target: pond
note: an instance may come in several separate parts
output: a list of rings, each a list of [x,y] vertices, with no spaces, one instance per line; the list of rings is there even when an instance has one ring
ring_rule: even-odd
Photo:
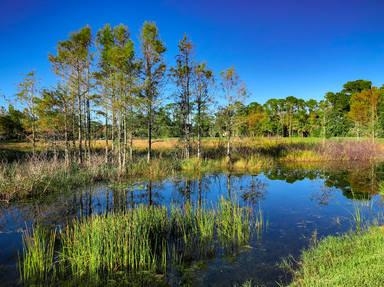
[[[279,283],[286,284],[291,280],[290,276],[281,266],[281,261],[289,256],[298,259],[303,248],[307,248],[314,240],[329,235],[335,235],[347,232],[355,227],[354,215],[360,210],[363,219],[368,221],[379,218],[383,209],[382,197],[378,193],[380,182],[384,177],[382,164],[362,164],[352,163],[351,165],[321,166],[275,166],[253,174],[247,173],[226,173],[207,174],[191,177],[180,177],[158,181],[150,181],[116,185],[98,184],[75,191],[49,195],[43,198],[0,206],[0,279],[3,284],[15,285],[18,281],[17,259],[22,250],[22,230],[36,222],[60,228],[73,218],[120,211],[143,204],[148,205],[182,206],[188,202],[193,206],[206,206],[215,204],[221,197],[236,199],[243,206],[249,206],[262,212],[265,223],[261,232],[252,234],[248,245],[232,254],[222,252],[196,262],[192,262],[175,272],[168,272],[162,281],[171,286],[187,285],[194,286],[236,286],[247,280],[251,280],[256,286],[275,286]]]

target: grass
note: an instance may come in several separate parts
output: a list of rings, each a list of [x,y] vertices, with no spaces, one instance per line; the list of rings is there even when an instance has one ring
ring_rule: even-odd
[[[182,208],[173,206],[169,211],[166,207],[140,206],[122,213],[118,213],[107,215],[100,215],[75,220],[59,233],[53,233],[42,232],[42,226],[34,227],[33,232],[24,234],[24,251],[19,263],[21,277],[24,282],[40,280],[50,274],[52,279],[71,277],[77,280],[107,277],[118,272],[133,272],[137,273],[148,272],[152,274],[165,274],[170,264],[176,262],[180,264],[204,258],[215,252],[216,248],[237,248],[248,243],[251,231],[251,221],[249,209],[223,198],[219,202],[217,209],[208,209],[194,208],[188,204]],[[53,256],[54,241],[60,242],[59,246]]]
[[[49,232],[41,226],[38,225],[30,231],[26,230],[23,234],[23,256],[24,260],[19,264],[20,275],[22,280],[26,280],[30,278],[33,278],[38,281],[42,282],[47,281],[50,274],[54,273],[54,250],[56,235],[56,231]]]
[[[179,169],[177,161],[155,159],[150,165],[143,159],[139,159],[129,163],[126,172],[122,175],[113,164],[105,164],[103,156],[93,156],[90,161],[86,161],[82,166],[72,162],[71,166],[66,166],[64,160],[55,160],[44,157],[35,157],[28,160],[19,162],[7,163],[0,165],[0,201],[9,202],[39,196],[58,191],[68,190],[97,181],[115,181],[119,182],[125,179],[157,179],[172,176]]]
[[[217,221],[218,230],[217,231],[219,239],[224,246],[228,246],[228,244],[235,245],[244,245],[249,239],[250,231],[250,215],[249,211],[239,206],[239,204],[221,198],[218,213],[218,223]]]
[[[382,273],[384,252],[384,228],[376,226],[362,232],[357,232],[351,233],[338,237],[331,236],[322,240],[316,245],[303,253],[299,269],[295,274],[293,282],[290,286],[310,287],[323,286],[352,286],[370,286],[375,287],[383,286],[384,278],[384,273]]]
[[[226,171],[259,172],[264,168],[277,164],[310,164],[322,164],[335,161],[340,162],[369,161],[382,157],[383,144],[380,140],[375,145],[368,141],[344,140],[329,139],[324,145],[320,139],[310,138],[241,138],[236,138],[234,141],[232,161],[228,162],[225,157],[225,148],[221,139],[215,138],[211,139],[203,139],[204,159],[193,158],[185,160],[181,159],[178,139],[156,140],[154,146],[155,158],[148,164],[145,157],[145,142],[141,140],[134,140],[135,154],[134,159],[128,162],[126,167],[123,171],[119,171],[116,164],[111,163],[105,164],[103,154],[97,155],[97,151],[103,149],[103,142],[96,141],[92,143],[95,153],[91,160],[81,165],[74,163],[67,167],[62,159],[55,160],[42,154],[31,158],[27,157],[22,160],[4,163],[0,167],[0,201],[12,201],[40,195],[60,190],[64,187],[69,189],[98,180],[121,181],[132,181],[140,179],[160,179],[174,176],[178,174],[193,175],[204,173]],[[0,149],[29,152],[27,143],[0,143]],[[44,143],[38,143],[38,150],[45,149]]]
[[[113,170],[107,168],[101,164],[99,158],[93,158],[91,162],[84,166],[80,166],[76,164],[66,167],[63,161],[56,161],[43,158],[35,158],[24,162],[17,162],[1,165],[0,170],[0,201],[5,201],[7,202],[15,200],[22,199],[34,196],[40,196],[47,193],[67,189],[71,189],[91,182],[110,177]]]

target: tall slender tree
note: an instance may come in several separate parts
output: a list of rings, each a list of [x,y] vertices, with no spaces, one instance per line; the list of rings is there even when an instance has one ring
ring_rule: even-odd
[[[37,86],[37,81],[35,72],[31,70],[26,76],[23,81],[19,85],[19,92],[16,94],[19,100],[25,107],[27,125],[30,126],[32,134],[32,138],[33,154],[35,154],[36,144],[36,119],[37,121],[36,112]]]
[[[248,95],[248,92],[244,82],[241,81],[234,67],[231,67],[221,72],[221,85],[224,93],[224,97],[226,102],[226,106],[224,110],[225,131],[225,135],[227,139],[227,147],[226,152],[227,158],[230,163],[231,160],[232,138],[237,124],[235,121],[236,113],[239,109],[239,105],[245,100]]]
[[[161,41],[158,28],[154,22],[145,22],[142,28],[140,36],[141,48],[143,59],[142,72],[144,81],[143,88],[144,104],[146,112],[147,132],[148,139],[147,156],[147,161],[150,162],[152,155],[152,133],[154,117],[154,111],[155,107],[158,102],[160,94],[158,92],[166,70],[166,66],[163,59],[163,55],[166,50],[164,43]]]
[[[175,83],[178,88],[177,97],[177,102],[179,106],[179,112],[181,127],[181,132],[184,150],[184,157],[189,159],[191,152],[191,109],[192,82],[193,70],[192,54],[193,44],[185,34],[178,46],[179,50],[179,53],[176,57],[176,66],[171,68],[171,76]]]
[[[194,67],[195,89],[194,93],[195,95],[196,111],[196,115],[197,135],[198,140],[197,147],[197,157],[201,159],[202,153],[202,127],[204,122],[204,118],[203,114],[208,110],[208,104],[213,102],[213,99],[210,90],[214,83],[214,78],[212,70],[208,69],[205,63],[201,63]]]
[[[56,70],[62,77],[69,89],[71,96],[72,122],[73,126],[72,131],[74,144],[76,123],[77,121],[78,147],[78,159],[79,163],[83,163],[83,149],[84,129],[86,126],[86,146],[90,154],[90,88],[91,72],[90,72],[92,57],[90,50],[92,39],[91,31],[90,27],[86,26],[78,31],[71,34],[68,40],[59,42],[57,49],[57,55],[50,55],[49,58]]]

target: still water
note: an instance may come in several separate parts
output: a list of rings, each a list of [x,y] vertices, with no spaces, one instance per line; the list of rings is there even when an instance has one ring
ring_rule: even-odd
[[[353,216],[357,208],[361,210],[363,217],[367,222],[381,216],[383,205],[382,197],[377,194],[381,180],[384,179],[383,165],[362,165],[354,163],[350,166],[314,167],[278,166],[254,174],[244,173],[226,173],[208,174],[192,177],[181,177],[164,180],[120,185],[119,188],[106,184],[93,185],[76,191],[50,195],[40,199],[0,206],[0,285],[8,286],[16,285],[18,281],[17,259],[22,249],[22,230],[36,222],[60,228],[73,218],[119,211],[142,204],[151,205],[175,205],[182,206],[189,201],[193,206],[213,205],[222,197],[236,199],[243,205],[262,210],[265,223],[262,234],[253,234],[249,246],[232,255],[218,253],[215,257],[192,263],[184,268],[182,272],[166,274],[165,280],[171,287],[186,284],[192,286],[235,286],[247,280],[258,286],[276,286],[280,283],[287,284],[291,278],[281,267],[281,261],[289,256],[299,258],[301,249],[308,247],[315,237],[318,239],[328,235],[342,234],[354,228]]]

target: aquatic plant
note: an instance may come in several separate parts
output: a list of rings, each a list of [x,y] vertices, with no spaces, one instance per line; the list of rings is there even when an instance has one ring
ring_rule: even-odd
[[[194,208],[188,203],[181,207],[172,206],[169,211],[166,207],[142,205],[124,212],[92,216],[88,218],[76,219],[65,227],[59,234],[60,242],[57,252],[57,261],[53,262],[53,244],[56,235],[49,235],[41,232],[42,228],[38,226],[28,239],[24,254],[19,263],[24,281],[34,278],[36,274],[46,274],[53,269],[58,278],[69,276],[90,280],[120,271],[125,272],[136,272],[165,273],[170,262],[183,262],[203,258],[214,252],[215,246],[227,248],[247,244],[250,237],[251,228],[250,210],[234,202],[221,198],[217,209]],[[45,264],[34,264],[33,272],[26,272],[24,265],[39,260]],[[42,251],[48,250],[47,255],[51,260],[40,258]],[[36,246],[30,242],[40,242]]]
[[[259,206],[254,216],[254,225],[256,230],[256,234],[259,235],[261,235],[264,229],[265,230],[268,226],[268,221],[265,219],[262,208]]]
[[[26,229],[23,234],[23,250],[22,259],[19,259],[19,270],[22,280],[28,280],[32,278],[39,281],[45,281],[51,274],[55,272],[54,257],[54,248],[56,237],[56,231],[48,231],[40,225],[38,225],[30,230]]]
[[[240,207],[238,203],[227,200],[222,197],[220,201],[218,209],[217,224],[217,229],[218,237],[221,243],[225,246],[231,245],[234,246],[242,245],[249,240],[250,232],[250,209]]]

